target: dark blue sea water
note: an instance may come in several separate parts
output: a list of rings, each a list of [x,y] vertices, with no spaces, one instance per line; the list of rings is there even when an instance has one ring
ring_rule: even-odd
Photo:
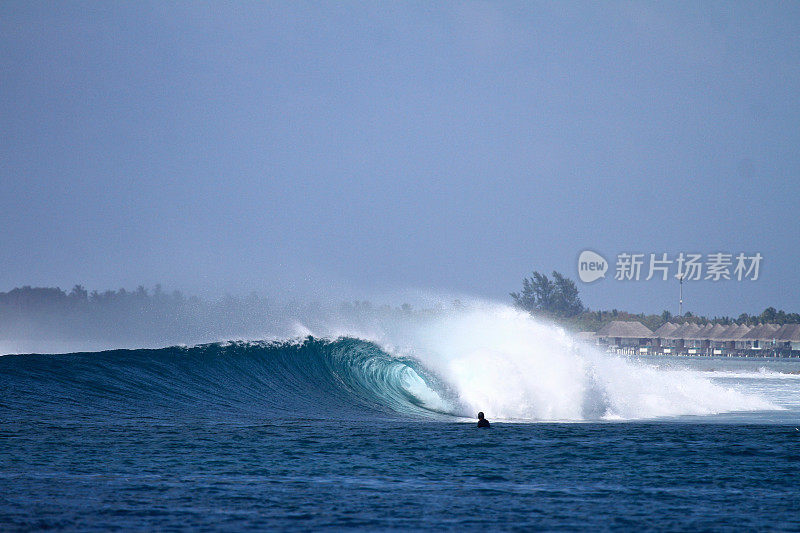
[[[492,409],[507,409],[505,420],[485,409],[494,426],[486,431],[475,427],[470,385],[457,361],[432,363],[427,355],[403,356],[361,339],[346,338],[332,341],[215,344],[197,347],[52,355],[12,355],[0,357],[0,529],[7,531],[39,529],[96,530],[391,529],[518,530],[800,530],[800,362],[775,360],[653,359],[626,362],[595,353],[577,375],[585,384],[578,409],[549,409],[561,417],[577,412],[574,420],[541,417],[542,394],[557,377],[543,376],[548,383],[519,393],[519,382],[507,375],[508,388],[498,387]],[[735,408],[707,411],[717,402],[735,402]],[[697,394],[692,406],[675,396]],[[570,400],[571,393],[553,399],[557,407]],[[634,375],[647,376],[644,392]],[[513,411],[530,401],[530,409]]]

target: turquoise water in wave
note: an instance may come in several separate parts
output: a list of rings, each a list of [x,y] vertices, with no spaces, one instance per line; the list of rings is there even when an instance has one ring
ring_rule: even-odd
[[[565,341],[563,357],[553,346],[530,357],[541,357],[559,372],[545,375],[539,360],[528,361],[541,380],[507,376],[508,386],[486,391],[499,415],[485,409],[494,426],[487,431],[474,428],[474,379],[457,358],[444,359],[432,343],[420,343],[413,352],[354,338],[330,340],[307,339],[301,342],[212,344],[198,347],[53,355],[12,355],[0,357],[0,529],[7,530],[299,529],[517,529],[800,530],[800,361],[648,358],[623,361]],[[477,371],[478,383],[495,383],[491,370],[517,361],[516,347],[509,345],[490,355]]]

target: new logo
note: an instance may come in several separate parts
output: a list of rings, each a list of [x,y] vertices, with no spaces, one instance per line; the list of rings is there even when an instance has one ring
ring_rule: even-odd
[[[608,262],[600,255],[590,250],[586,250],[580,253],[578,260],[578,274],[581,281],[585,283],[590,283],[604,277],[608,267]]]

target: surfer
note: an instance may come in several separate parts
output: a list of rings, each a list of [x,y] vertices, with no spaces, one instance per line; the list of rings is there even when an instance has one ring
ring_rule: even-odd
[[[477,427],[480,428],[489,428],[490,424],[488,420],[484,417],[484,413],[479,411],[478,416],[478,420]]]

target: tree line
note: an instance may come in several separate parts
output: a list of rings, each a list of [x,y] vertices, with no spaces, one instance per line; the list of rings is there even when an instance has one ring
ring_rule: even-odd
[[[98,291],[89,291],[81,285],[76,285],[68,292],[59,288],[22,286],[0,294],[0,341],[44,340],[68,343],[74,341],[119,344],[161,344],[197,342],[224,336],[243,336],[259,330],[267,318],[277,314],[273,303],[255,294],[242,298],[228,296],[217,301],[204,301],[197,297],[186,297],[180,291],[164,292],[159,284],[150,290],[141,285],[134,290],[125,289]]]
[[[140,286],[133,290],[88,291],[83,285],[75,285],[69,292],[59,288],[22,286],[0,294],[0,342],[19,339],[87,342],[132,345],[191,343],[242,337],[258,338],[277,331],[290,331],[299,317],[308,322],[321,315],[321,305],[310,301],[277,303],[253,293],[245,297],[228,296],[214,301],[208,301],[176,291],[166,292],[158,285],[151,289]],[[669,321],[680,322],[757,325],[764,323],[800,323],[800,314],[769,307],[759,314],[742,313],[737,317],[722,316],[710,318],[687,313],[683,316],[674,316],[666,310],[659,314],[638,314],[617,310],[591,310],[584,306],[574,281],[555,271],[549,276],[535,270],[530,278],[523,278],[521,291],[510,293],[514,305],[538,317],[554,320],[573,330],[596,331],[613,320],[637,320],[653,330]],[[335,311],[342,318],[388,316],[425,316],[442,310],[437,308],[414,310],[408,303],[398,307],[378,306],[364,301],[341,304]],[[456,310],[464,305],[455,300],[451,307]]]
[[[800,323],[800,313],[788,312],[769,307],[759,314],[750,315],[744,312],[735,318],[728,316],[716,316],[712,318],[697,316],[688,311],[682,316],[673,316],[667,309],[659,314],[632,313],[615,309],[609,310],[592,310],[585,307],[582,302],[575,282],[557,271],[553,271],[551,277],[534,270],[531,277],[522,279],[522,291],[509,293],[515,306],[536,316],[554,320],[572,329],[587,331],[597,331],[609,322],[617,320],[630,321],[639,321],[653,331],[667,322],[689,322],[701,325],[709,323],[727,325],[738,323],[752,326],[767,323],[779,324]]]
[[[436,309],[414,309],[408,302],[396,307],[373,304],[367,301],[345,302],[331,308],[312,300],[296,300],[276,301],[254,293],[241,297],[227,295],[213,301],[185,295],[178,290],[167,292],[159,284],[151,289],[141,286],[133,290],[122,288],[117,290],[89,291],[82,285],[76,285],[69,291],[56,287],[18,287],[0,294],[0,351],[33,351],[97,349],[112,347],[138,347],[201,343],[241,338],[254,339],[296,335],[297,325],[318,326],[331,317],[345,324],[351,319],[362,323],[365,318],[422,316],[440,311]],[[462,305],[456,301],[453,306]]]

